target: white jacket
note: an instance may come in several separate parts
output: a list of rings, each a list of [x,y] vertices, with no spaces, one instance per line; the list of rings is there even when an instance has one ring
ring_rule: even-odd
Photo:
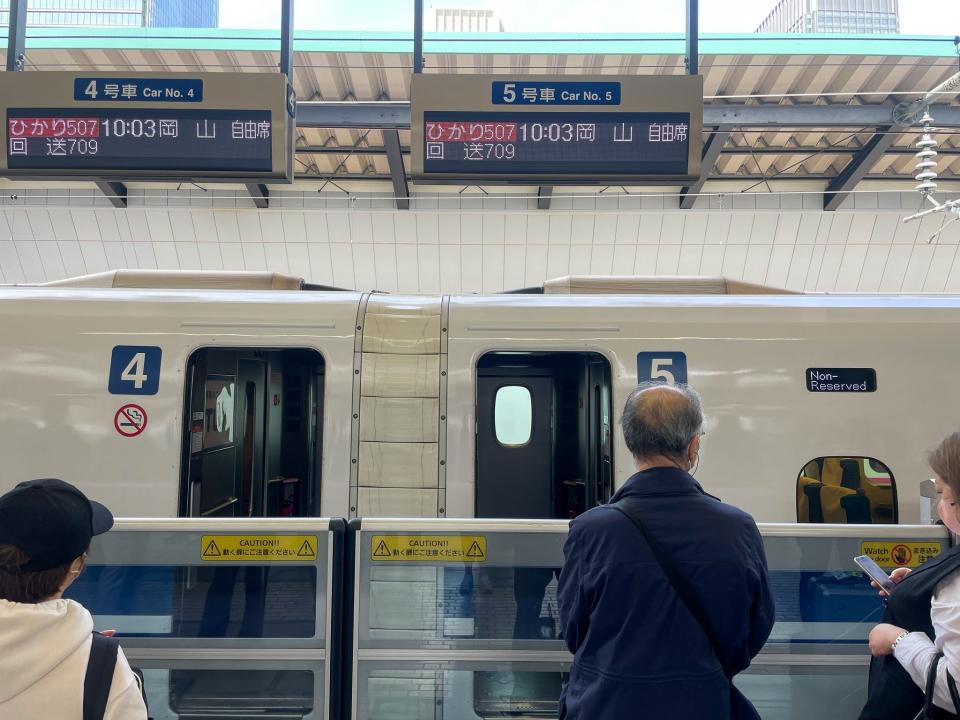
[[[57,600],[34,604],[15,603],[0,599],[0,720],[82,720],[83,685],[92,639],[93,621],[89,612],[75,601]],[[146,720],[147,715],[137,680],[121,650],[118,656],[104,720]]]

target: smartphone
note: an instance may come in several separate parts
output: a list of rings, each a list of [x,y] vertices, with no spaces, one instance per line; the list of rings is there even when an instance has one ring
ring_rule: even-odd
[[[854,557],[854,562],[873,580],[885,591],[891,592],[896,586],[887,573],[870,557],[865,555],[861,555]]]

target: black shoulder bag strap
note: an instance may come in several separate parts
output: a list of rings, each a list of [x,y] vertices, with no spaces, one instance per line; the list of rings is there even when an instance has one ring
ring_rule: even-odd
[[[103,636],[96,632],[92,633],[92,640],[87,668],[84,681],[83,702],[83,720],[103,720],[109,697],[118,654],[119,642],[116,638]]]
[[[672,587],[686,608],[701,627],[718,661],[726,674],[719,643],[710,623],[709,616],[694,589],[688,578],[680,572],[672,558],[648,532],[640,518],[617,503],[609,505],[628,518],[643,536]]]
[[[923,708],[917,719],[929,720],[933,718],[933,711],[935,688],[939,665],[940,661],[944,655],[940,650],[932,661],[928,670],[927,675]],[[946,675],[948,688],[955,710],[960,710],[960,694],[955,681],[951,674],[947,671]]]

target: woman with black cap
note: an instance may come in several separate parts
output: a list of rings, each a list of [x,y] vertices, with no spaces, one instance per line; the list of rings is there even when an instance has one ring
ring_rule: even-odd
[[[81,574],[92,536],[107,532],[113,526],[113,517],[105,506],[89,500],[80,490],[58,479],[26,481],[0,498],[0,718],[22,720],[85,720],[90,717],[92,694],[105,694],[104,720],[146,720],[147,714],[138,680],[118,648],[108,694],[105,682],[93,690],[87,669],[93,641],[93,621],[89,612],[75,601],[62,599],[62,594]]]

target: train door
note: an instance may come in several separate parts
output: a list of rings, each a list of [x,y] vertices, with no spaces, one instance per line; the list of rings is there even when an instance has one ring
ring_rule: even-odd
[[[605,358],[596,353],[495,352],[484,355],[478,363],[477,398],[475,510],[476,517],[569,518],[607,500],[612,492],[612,457],[610,443],[610,367]]]
[[[508,367],[503,375],[496,373],[478,377],[478,423],[477,448],[483,491],[476,494],[476,517],[501,517],[505,509],[504,499],[510,496],[509,509],[516,517],[535,518],[553,518],[554,493],[553,482],[553,379],[539,368],[531,368],[531,374],[516,374]]]
[[[317,351],[298,349],[244,349],[210,348],[196,351],[189,360],[185,405],[187,424],[184,435],[180,501],[180,515],[190,517],[243,517],[316,516],[319,512],[324,361]]]

